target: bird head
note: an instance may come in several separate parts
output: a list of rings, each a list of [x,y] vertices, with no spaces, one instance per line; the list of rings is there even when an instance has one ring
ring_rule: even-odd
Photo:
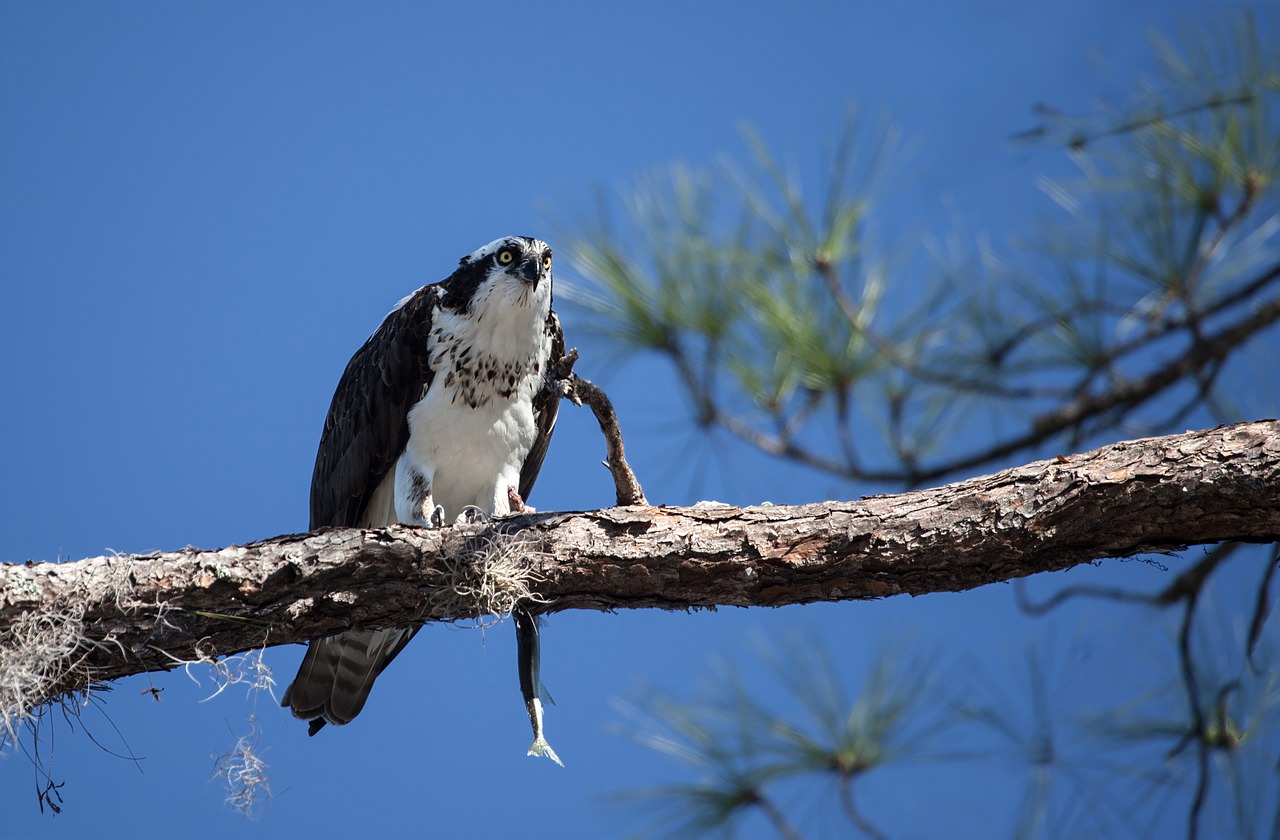
[[[458,269],[446,282],[445,305],[466,311],[476,299],[492,300],[494,296],[512,305],[550,307],[552,251],[546,242],[530,237],[511,236],[498,239],[461,258]]]

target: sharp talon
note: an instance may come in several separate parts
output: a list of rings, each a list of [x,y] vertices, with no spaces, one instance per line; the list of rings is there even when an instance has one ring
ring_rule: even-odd
[[[443,528],[445,525],[445,511],[441,505],[436,505],[428,520],[429,527],[436,528]]]
[[[466,523],[471,524],[487,521],[489,517],[485,514],[483,510],[477,506],[473,505],[464,506],[461,517]]]

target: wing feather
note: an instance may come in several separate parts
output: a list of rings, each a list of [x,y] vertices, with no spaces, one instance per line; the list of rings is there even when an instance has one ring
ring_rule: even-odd
[[[552,311],[547,318],[547,329],[552,341],[551,353],[546,368],[542,387],[534,398],[533,405],[537,432],[532,445],[521,468],[519,492],[522,499],[527,501],[545,458],[558,415],[559,404],[562,395],[555,373],[565,353],[565,347],[562,329],[557,315]]]
[[[350,360],[335,392],[323,428],[311,483],[310,529],[328,526],[354,527],[360,525],[369,501],[404,449],[409,437],[407,411],[431,383],[431,372],[426,362],[427,340],[438,299],[438,288],[426,285],[393,311]]]
[[[336,390],[324,424],[312,478],[310,526],[381,527],[395,522],[393,488],[386,486],[409,437],[408,410],[430,384],[432,376],[427,360],[429,333],[438,298],[438,287],[426,286],[395,309],[350,360]],[[353,631],[311,642],[294,681],[286,691],[281,705],[290,707],[295,716],[310,721],[309,733],[313,735],[326,723],[346,724],[363,708],[375,679],[416,633],[418,628]]]

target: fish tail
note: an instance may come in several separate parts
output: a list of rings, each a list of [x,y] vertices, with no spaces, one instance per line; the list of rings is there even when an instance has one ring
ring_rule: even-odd
[[[563,763],[549,744],[544,737],[540,736],[535,739],[528,752],[527,755],[532,756],[539,756],[548,758],[553,761],[559,766],[564,767]]]
[[[556,754],[547,741],[543,733],[541,704],[538,698],[534,697],[527,705],[531,724],[534,732],[534,741],[526,755],[533,756],[542,756],[550,759],[563,768],[563,763]]]

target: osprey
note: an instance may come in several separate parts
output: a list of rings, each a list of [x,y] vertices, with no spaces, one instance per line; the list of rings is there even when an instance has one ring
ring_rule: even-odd
[[[458,268],[444,281],[423,287],[401,300],[349,362],[336,389],[323,428],[310,489],[310,529],[332,526],[376,528],[399,522],[438,527],[467,514],[502,515],[521,511],[540,470],[556,420],[561,392],[553,372],[564,351],[563,334],[552,303],[552,251],[546,243],[529,237],[505,237],[462,257]],[[376,678],[419,630],[414,629],[354,630],[311,642],[295,679],[282,700],[295,716],[309,721],[312,736],[326,723],[347,724],[361,711]],[[559,762],[541,735],[536,621],[529,614],[516,611],[521,687],[534,728],[535,742],[530,754],[545,754]]]

